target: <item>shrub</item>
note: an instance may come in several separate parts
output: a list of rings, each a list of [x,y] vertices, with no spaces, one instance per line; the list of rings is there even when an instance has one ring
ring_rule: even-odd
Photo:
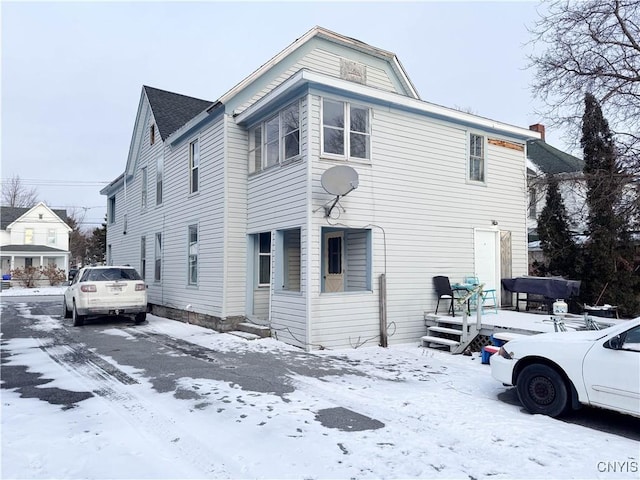
[[[66,281],[66,275],[64,270],[58,268],[54,263],[53,265],[49,265],[40,268],[41,275],[47,278],[51,286],[55,286],[60,284]]]
[[[36,286],[36,282],[40,279],[41,275],[40,269],[32,266],[28,266],[23,269],[18,268],[11,270],[12,279],[18,282],[22,286],[28,288],[33,288]]]

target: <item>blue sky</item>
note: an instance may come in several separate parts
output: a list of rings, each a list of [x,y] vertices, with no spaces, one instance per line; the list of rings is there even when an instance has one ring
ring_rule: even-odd
[[[55,208],[86,209],[87,228],[100,223],[106,210],[106,198],[99,194],[100,187],[124,171],[142,84],[213,101],[316,24],[396,54],[424,100],[523,127],[542,121],[534,110],[542,105],[532,99],[530,86],[534,71],[526,69],[529,37],[528,29],[538,17],[539,2],[194,2],[3,2],[2,10],[2,179],[18,174],[29,187],[36,186],[42,200]],[[561,133],[547,130],[547,142],[565,149]]]

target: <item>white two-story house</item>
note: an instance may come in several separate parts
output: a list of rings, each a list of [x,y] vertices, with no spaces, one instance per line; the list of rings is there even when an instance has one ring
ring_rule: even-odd
[[[147,281],[153,312],[226,331],[245,320],[269,326],[274,337],[306,349],[345,347],[380,343],[383,336],[391,343],[415,341],[425,333],[424,313],[435,309],[436,297],[431,277],[448,275],[453,283],[472,273],[500,294],[500,278],[527,273],[527,223],[526,140],[540,138],[540,133],[422,101],[395,54],[316,26],[213,102],[197,99],[143,86],[125,172],[102,191],[108,201],[107,262],[135,265]]]
[[[69,265],[69,235],[72,229],[65,223],[66,217],[66,210],[52,210],[42,202],[31,208],[15,207],[1,207],[0,214],[0,260],[3,277],[10,275],[11,270],[29,267],[44,267],[48,265],[53,265],[67,272]]]

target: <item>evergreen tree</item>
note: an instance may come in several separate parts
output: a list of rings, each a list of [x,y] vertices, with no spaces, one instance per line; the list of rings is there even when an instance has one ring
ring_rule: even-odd
[[[581,298],[587,304],[604,303],[619,305],[623,311],[630,313],[636,308],[638,299],[637,276],[632,274],[632,257],[627,257],[632,251],[625,218],[618,211],[622,200],[624,182],[621,170],[617,160],[616,151],[611,131],[597,100],[592,94],[586,93],[581,143],[584,153],[584,171],[587,188],[587,196],[586,200],[589,210],[587,222],[588,238],[584,250],[585,263],[582,278]]]
[[[106,216],[101,226],[93,230],[91,237],[88,238],[87,245],[87,255],[90,262],[100,264],[104,263],[106,259],[106,244],[107,222],[107,218]]]
[[[551,174],[547,174],[546,179],[547,186],[545,206],[538,219],[538,233],[546,263],[546,271],[552,275],[557,275],[569,278],[577,278],[580,261],[579,251],[572,238],[568,223],[566,209],[560,193],[557,178]]]

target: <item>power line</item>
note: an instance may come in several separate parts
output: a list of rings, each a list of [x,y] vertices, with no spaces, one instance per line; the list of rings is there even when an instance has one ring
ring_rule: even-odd
[[[102,187],[108,185],[111,181],[98,181],[76,180],[63,179],[59,180],[53,179],[25,179],[20,177],[20,183],[24,185],[33,186],[68,186],[91,187],[89,186]],[[13,179],[9,178],[5,178],[1,180],[3,185],[12,185]]]

